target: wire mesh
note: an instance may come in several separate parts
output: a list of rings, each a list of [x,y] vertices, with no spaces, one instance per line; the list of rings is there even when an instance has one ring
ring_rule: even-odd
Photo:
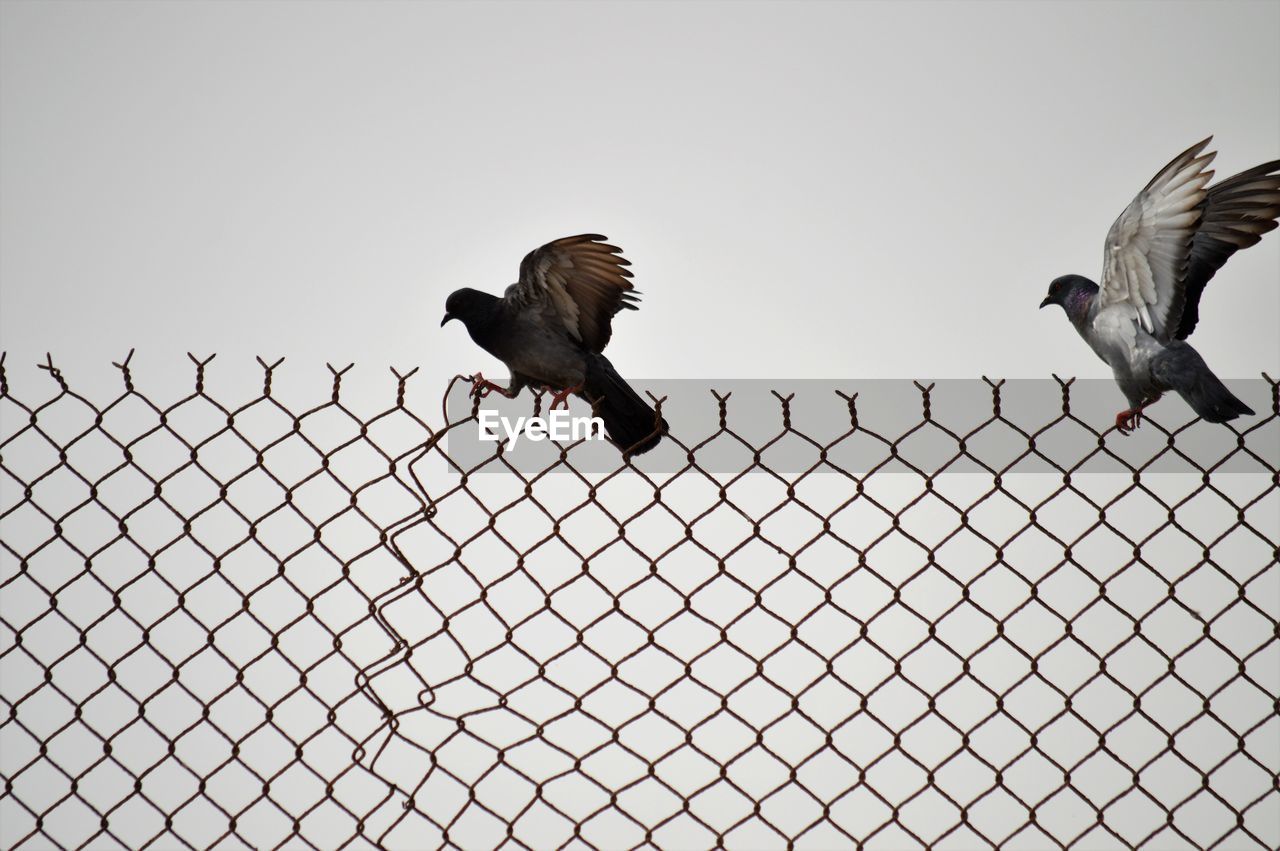
[[[369,417],[348,407],[336,368],[329,399],[295,414],[272,391],[278,363],[264,363],[261,393],[229,406],[205,390],[206,361],[196,358],[193,392],[162,406],[136,387],[126,358],[121,393],[103,405],[76,391],[49,360],[52,395],[36,403],[14,397],[0,361],[3,599],[0,605],[0,840],[7,847],[818,847],[1280,847],[1280,475],[1254,438],[1280,420],[1280,387],[1269,379],[1271,410],[1245,424],[1217,462],[1174,477],[1126,463],[1127,475],[1087,476],[1051,461],[1052,475],[947,474],[981,432],[1037,453],[1036,441],[1056,428],[1088,429],[1106,454],[1108,433],[1072,415],[1070,381],[1040,430],[1029,431],[1002,417],[999,382],[991,382],[992,415],[974,430],[954,434],[931,413],[925,385],[920,423],[898,435],[873,432],[848,396],[849,429],[834,441],[814,442],[792,424],[789,397],[779,397],[778,433],[764,444],[739,437],[727,398],[715,397],[719,423],[704,436],[670,435],[688,459],[675,473],[654,477],[624,462],[602,475],[576,470],[573,444],[533,474],[495,454],[461,470],[443,440],[472,416],[431,426],[404,398],[414,372],[396,373],[395,404]],[[833,466],[827,453],[855,437],[883,443],[887,463],[858,474]],[[954,458],[923,469],[912,465],[910,436],[931,429],[955,440]],[[749,461],[732,476],[700,468],[699,453],[718,440],[742,443]],[[768,467],[771,445],[807,440],[816,460],[806,471],[782,476]],[[1257,474],[1221,475],[1221,465],[1249,457]],[[1155,421],[1173,454],[1189,425],[1167,429]]]

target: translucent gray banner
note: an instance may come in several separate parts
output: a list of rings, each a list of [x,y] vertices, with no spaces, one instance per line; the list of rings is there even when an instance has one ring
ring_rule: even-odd
[[[1126,404],[1111,380],[1022,379],[1002,381],[963,379],[916,382],[908,380],[738,380],[686,379],[635,382],[637,390],[663,400],[661,410],[670,426],[669,438],[630,463],[647,474],[673,473],[693,463],[708,473],[735,474],[750,470],[795,475],[808,471],[865,475],[869,473],[1120,473],[1275,473],[1280,463],[1280,419],[1276,414],[1276,385],[1263,378],[1226,382],[1256,413],[1223,426],[1200,421],[1182,400],[1171,394],[1149,409],[1139,430],[1126,436],[1114,429],[1115,415]],[[512,401],[493,394],[476,406],[460,381],[448,399],[448,455],[463,471],[502,472],[512,468],[524,474],[573,469],[584,474],[609,473],[626,464],[617,448],[605,440],[536,440],[522,434],[511,447],[481,437],[480,415],[493,425],[503,418],[513,427],[519,417],[548,416],[549,396],[526,393]],[[590,416],[589,406],[575,398],[569,412],[576,417]]]

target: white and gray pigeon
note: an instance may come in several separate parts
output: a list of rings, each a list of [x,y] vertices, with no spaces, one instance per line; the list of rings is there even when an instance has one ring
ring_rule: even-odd
[[[587,234],[557,239],[529,253],[520,264],[519,280],[507,288],[502,298],[467,287],[449,295],[441,328],[453,318],[462,321],[474,342],[506,364],[512,378],[507,388],[489,381],[480,374],[473,377],[473,393],[482,397],[493,390],[513,399],[527,384],[553,389],[552,409],[574,394],[586,400],[603,421],[608,438],[628,456],[643,453],[654,447],[667,431],[667,423],[625,382],[602,352],[612,336],[611,319],[622,309],[637,309],[638,293],[633,287],[627,260],[602,235]]]
[[[1229,391],[1185,340],[1197,326],[1200,298],[1207,283],[1235,251],[1254,245],[1275,226],[1280,212],[1280,160],[1272,160],[1208,187],[1214,172],[1208,169],[1217,152],[1203,153],[1212,136],[1184,151],[1158,172],[1115,221],[1107,235],[1101,286],[1077,274],[1055,278],[1040,306],[1060,305],[1078,332],[1101,359],[1109,365],[1130,407],[1116,415],[1116,428],[1125,435],[1140,424],[1142,411],[1168,391],[1176,392],[1207,422],[1222,423],[1253,411]]]

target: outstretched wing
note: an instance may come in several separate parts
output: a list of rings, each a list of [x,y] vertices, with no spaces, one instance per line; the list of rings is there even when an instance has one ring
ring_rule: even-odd
[[[1185,302],[1185,277],[1192,250],[1192,243],[1202,220],[1206,185],[1214,173],[1207,168],[1216,154],[1212,152],[1201,154],[1211,137],[1188,149],[1176,157],[1157,174],[1118,217],[1107,236],[1100,296],[1103,305],[1128,304],[1143,327],[1158,339],[1169,341],[1177,330]]]
[[[1192,243],[1180,301],[1175,301],[1170,314],[1179,318],[1174,338],[1185,339],[1194,329],[1198,320],[1198,304],[1206,284],[1234,252],[1255,245],[1264,234],[1278,227],[1276,220],[1280,215],[1280,160],[1274,160],[1239,174],[1210,187],[1202,204],[1202,216]]]
[[[623,308],[636,309],[638,295],[629,279],[633,275],[625,267],[630,263],[620,255],[621,248],[605,243],[606,236],[585,234],[555,240],[529,253],[521,263],[519,281],[506,290],[505,298],[522,306],[539,306],[549,311],[562,322],[568,334],[592,351],[601,352],[611,338],[611,318]]]

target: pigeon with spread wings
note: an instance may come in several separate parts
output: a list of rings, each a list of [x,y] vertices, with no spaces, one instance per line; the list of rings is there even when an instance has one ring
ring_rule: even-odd
[[[503,362],[510,369],[511,381],[506,388],[476,375],[473,391],[482,396],[493,390],[513,399],[526,384],[554,389],[552,409],[574,394],[586,400],[601,419],[609,438],[627,455],[640,454],[654,447],[667,430],[667,424],[626,382],[602,353],[612,334],[611,320],[621,309],[637,309],[638,293],[633,287],[627,260],[620,256],[620,249],[605,242],[605,236],[588,234],[558,239],[529,253],[521,263],[518,281],[507,288],[502,298],[466,287],[449,295],[441,327],[453,318],[461,321],[477,344]]]
[[[1275,228],[1280,214],[1280,160],[1272,160],[1209,187],[1214,172],[1208,168],[1217,152],[1204,152],[1212,137],[1185,150],[1159,171],[1116,220],[1107,236],[1101,286],[1077,274],[1055,278],[1040,306],[1059,305],[1083,339],[1111,369],[1130,407],[1116,415],[1116,428],[1126,434],[1140,424],[1142,411],[1168,391],[1176,392],[1206,421],[1220,423],[1254,412],[1228,390],[1186,340],[1198,323],[1200,298],[1207,283],[1235,251],[1255,245],[1265,233]]]

